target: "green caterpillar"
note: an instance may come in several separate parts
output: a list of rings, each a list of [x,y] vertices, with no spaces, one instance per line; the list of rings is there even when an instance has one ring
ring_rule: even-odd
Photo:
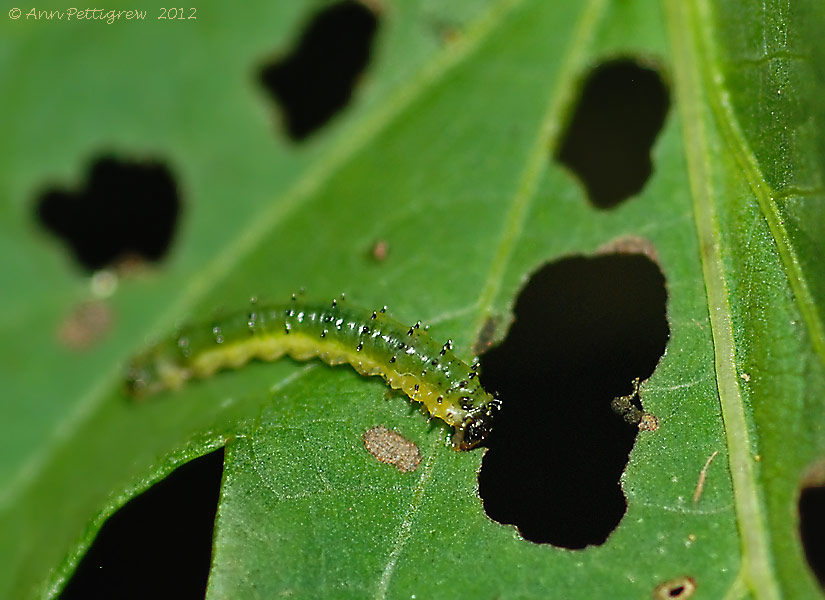
[[[154,346],[135,358],[127,368],[126,385],[130,395],[139,396],[180,388],[188,379],[208,377],[224,367],[237,368],[255,358],[272,362],[286,354],[297,360],[309,360],[316,357],[331,365],[347,363],[364,376],[381,375],[393,389],[400,389],[413,400],[423,403],[431,415],[454,427],[453,446],[460,450],[468,450],[482,443],[490,433],[494,416],[500,408],[500,401],[483,389],[478,378],[478,363],[466,364],[453,353],[451,340],[441,346],[418,324],[408,328],[385,314],[385,309],[370,311],[350,306],[335,300],[330,304],[304,303],[294,296],[291,303],[257,308],[253,303],[248,311],[234,315],[212,326],[187,326],[176,337]]]

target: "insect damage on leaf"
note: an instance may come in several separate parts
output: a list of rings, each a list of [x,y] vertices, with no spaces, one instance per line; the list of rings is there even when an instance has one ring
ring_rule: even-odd
[[[366,431],[363,436],[364,446],[368,452],[381,462],[393,465],[404,473],[414,471],[421,461],[422,457],[419,447],[399,434],[382,426],[375,426]]]

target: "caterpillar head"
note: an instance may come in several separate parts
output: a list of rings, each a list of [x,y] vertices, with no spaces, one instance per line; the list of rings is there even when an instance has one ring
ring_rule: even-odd
[[[136,358],[125,368],[124,379],[126,393],[134,397],[139,397],[151,395],[167,389],[179,389],[187,379],[191,377],[191,371],[166,358],[159,358],[150,353]]]
[[[139,397],[151,392],[150,383],[155,380],[157,376],[151,365],[143,364],[137,361],[134,361],[125,368],[124,379],[126,393],[134,397]]]
[[[460,428],[457,428],[452,440],[454,447],[458,450],[470,450],[483,443],[487,438],[491,432],[493,427],[495,416],[500,409],[500,402],[497,398],[493,398],[488,404],[475,410],[471,411]]]

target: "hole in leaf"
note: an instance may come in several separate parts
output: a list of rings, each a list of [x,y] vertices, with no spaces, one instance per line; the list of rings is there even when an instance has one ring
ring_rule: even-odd
[[[664,277],[656,264],[643,255],[611,254],[590,258],[570,258],[548,265],[533,275],[515,305],[515,321],[504,342],[482,357],[482,379],[486,387],[498,392],[502,404],[479,477],[479,492],[488,515],[497,522],[515,524],[527,540],[569,548],[603,543],[625,514],[626,500],[618,483],[639,430],[610,409],[612,398],[632,392],[632,379],[649,377],[663,354],[669,334]]]
[[[686,600],[695,594],[697,587],[695,580],[691,577],[687,576],[681,576],[663,583],[657,586],[654,591],[653,596],[654,600],[666,600],[675,599]]]
[[[799,501],[800,536],[807,560],[810,567],[822,587],[825,588],[825,461],[814,465],[807,475],[806,480],[800,494]]]
[[[291,138],[299,142],[324,125],[350,101],[354,88],[369,62],[374,37],[378,22],[375,14],[360,2],[345,0],[320,11],[305,29],[295,50],[283,59],[265,66],[260,73],[261,82],[280,106],[285,116],[286,129]]]
[[[224,451],[221,449],[184,464],[162,481],[129,502],[107,520],[61,595],[62,600],[101,598],[138,599],[153,598],[204,599],[211,559],[213,531],[223,466]]]
[[[601,209],[611,208],[640,191],[651,174],[652,168],[650,156],[651,147],[662,126],[669,107],[669,94],[659,73],[655,70],[628,59],[609,62],[595,69],[585,82],[568,128],[560,144],[557,160],[572,170],[583,183],[593,205]]]
[[[129,162],[105,156],[92,163],[84,188],[78,191],[51,189],[42,194],[37,202],[37,215],[42,225],[67,243],[78,262],[87,270],[94,271],[126,259],[157,261],[163,258],[171,242],[180,208],[177,189],[171,173],[164,165],[153,161]]]

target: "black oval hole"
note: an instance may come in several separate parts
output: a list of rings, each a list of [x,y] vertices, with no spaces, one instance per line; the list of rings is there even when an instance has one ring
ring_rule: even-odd
[[[557,159],[573,171],[583,183],[593,205],[601,209],[611,208],[640,191],[651,174],[652,169],[650,157],[651,147],[662,126],[669,107],[669,93],[659,73],[651,68],[642,66],[632,60],[624,59],[607,63],[594,70],[585,83],[568,128],[560,144]]]
[[[204,599],[212,551],[212,540],[223,466],[223,448],[191,461],[178,468],[162,481],[129,502],[107,520],[60,596],[62,600],[99,598],[140,599],[151,598]]]
[[[319,12],[305,29],[294,51],[284,58],[263,67],[260,74],[260,81],[283,110],[287,132],[294,141],[303,140],[325,124],[349,103],[355,86],[368,64],[378,22],[375,14],[360,2],[348,0],[333,5]]]
[[[173,176],[163,164],[153,161],[130,162],[104,156],[95,161],[90,168],[85,187],[81,190],[51,189],[41,195],[36,204],[37,215],[42,225],[66,242],[81,265],[87,270],[94,271],[126,259],[157,261],[163,258],[171,242],[180,209],[180,201]]]
[[[499,522],[517,525],[522,536],[531,541],[570,548],[603,543],[625,513],[626,501],[618,482],[638,431],[610,409],[613,397],[631,393],[633,378],[648,378],[664,352],[669,333],[666,317],[665,279],[656,264],[644,256],[611,254],[594,258],[569,258],[549,265],[534,274],[518,298],[515,309],[516,319],[503,344],[482,357],[482,381],[498,393],[503,403],[479,477],[479,492],[488,516]]]
[[[799,500],[800,536],[809,566],[819,581],[820,586],[825,587],[825,486],[821,480],[825,475],[825,462],[819,468],[819,475],[816,484],[802,489]]]

